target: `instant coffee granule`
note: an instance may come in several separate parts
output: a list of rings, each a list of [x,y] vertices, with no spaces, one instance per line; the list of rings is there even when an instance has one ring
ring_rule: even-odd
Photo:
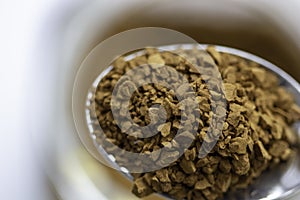
[[[211,200],[220,199],[229,191],[246,188],[266,170],[272,170],[271,167],[288,160],[295,154],[293,148],[297,141],[296,135],[291,128],[292,124],[300,119],[300,109],[296,104],[293,96],[281,85],[276,75],[254,62],[234,55],[218,52],[211,46],[205,51],[196,49],[192,50],[179,50],[175,53],[163,51],[153,48],[146,49],[143,54],[126,62],[122,56],[113,62],[111,71],[100,80],[90,106],[91,119],[95,123],[100,125],[105,135],[113,145],[106,143],[95,125],[93,133],[96,137],[96,141],[104,147],[107,152],[115,156],[116,162],[120,165],[124,162],[135,162],[122,159],[122,155],[114,155],[115,146],[131,152],[145,153],[168,146],[180,128],[180,104],[173,91],[158,84],[148,84],[138,88],[131,82],[124,81],[125,85],[136,90],[130,98],[129,112],[132,119],[135,123],[142,127],[151,123],[151,116],[158,111],[150,105],[161,104],[166,110],[167,121],[156,130],[157,134],[147,138],[138,138],[121,131],[114,119],[111,109],[112,92],[118,81],[126,72],[138,66],[142,66],[146,76],[151,77],[150,63],[157,63],[169,66],[182,73],[195,93],[198,106],[195,110],[200,113],[199,118],[193,120],[198,122],[197,134],[192,143],[175,162],[158,170],[149,172],[132,174],[134,181],[132,192],[139,197],[143,197],[153,193],[161,193],[176,199],[202,199]],[[192,64],[183,59],[179,54],[192,55],[192,59],[200,65],[209,73],[213,66],[207,60],[208,52],[221,75],[224,93],[218,90],[209,90],[207,83],[208,76],[201,75],[194,70]],[[213,126],[219,137],[217,143],[207,155],[202,158],[198,158],[199,151],[212,121],[213,113],[217,115],[218,119],[224,119],[224,124],[217,123]],[[180,155],[180,150],[162,154],[155,154],[150,162],[137,163],[141,168],[151,162],[163,162],[173,157]],[[125,112],[120,104],[118,115],[122,116]],[[188,133],[183,133],[180,140],[191,137]],[[161,71],[161,78],[169,76],[168,72]],[[226,109],[220,106],[222,101],[227,102]],[[122,96],[130,95],[129,91],[123,90]],[[133,131],[128,123],[128,132]],[[181,87],[182,92],[186,92],[186,88]],[[127,124],[122,125],[126,128]]]

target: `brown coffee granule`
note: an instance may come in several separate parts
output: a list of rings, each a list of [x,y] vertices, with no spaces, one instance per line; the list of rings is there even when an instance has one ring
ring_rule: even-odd
[[[112,64],[113,68],[98,84],[91,106],[95,106],[95,112],[91,111],[92,120],[99,123],[104,133],[114,145],[131,152],[145,153],[157,150],[164,146],[168,146],[180,128],[181,113],[180,104],[173,91],[158,84],[149,84],[139,88],[129,81],[124,83],[128,89],[121,92],[125,96],[130,95],[130,88],[135,90],[128,108],[122,108],[121,104],[113,106],[119,107],[119,116],[125,115],[125,109],[129,109],[133,121],[140,126],[145,126],[163,116],[157,116],[159,108],[152,108],[153,104],[162,104],[166,111],[167,121],[156,129],[158,134],[148,138],[138,138],[121,131],[114,121],[110,107],[112,92],[118,80],[128,71],[138,66],[144,65],[144,73],[147,77],[151,77],[151,69],[146,67],[154,63],[171,66],[185,76],[190,84],[180,86],[179,91],[184,95],[189,85],[193,88],[199,106],[196,110],[200,113],[200,117],[192,120],[199,122],[196,138],[187,131],[182,134],[180,140],[191,138],[195,140],[178,160],[168,166],[156,171],[137,174],[132,174],[134,178],[133,193],[139,197],[144,197],[154,192],[162,193],[177,199],[220,199],[229,191],[248,187],[251,183],[273,164],[284,162],[292,157],[297,139],[291,129],[291,125],[300,119],[300,110],[293,97],[280,83],[276,75],[254,62],[234,55],[219,52],[213,47],[208,47],[206,52],[200,50],[176,50],[188,56],[193,51],[192,59],[201,64],[209,74],[212,65],[207,58],[209,53],[220,71],[225,92],[209,91],[206,81],[212,78],[205,75],[199,75],[191,63],[187,62],[176,54],[151,48],[147,49],[144,54],[127,61],[120,57]],[[225,123],[214,124],[215,132],[222,131],[217,143],[207,156],[199,158],[198,153],[204,140],[209,140],[205,137],[209,128],[213,109],[219,118],[225,117]],[[152,161],[137,164],[142,168],[152,162],[156,162],[162,164],[170,159],[180,155],[180,151],[164,152],[157,151],[152,157]],[[122,155],[114,155],[114,146],[105,146],[107,152],[115,156],[118,163],[129,162],[128,160],[122,160]],[[100,144],[105,145],[96,127],[94,132]],[[122,125],[128,132],[133,131],[130,123]],[[161,79],[171,74],[167,71],[161,71]],[[228,103],[225,110],[219,103],[224,100]],[[172,74],[173,78],[177,74]],[[176,142],[171,144],[176,146]]]

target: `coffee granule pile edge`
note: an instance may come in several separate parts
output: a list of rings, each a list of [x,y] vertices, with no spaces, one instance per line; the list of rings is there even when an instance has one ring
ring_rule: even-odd
[[[199,113],[199,118],[193,120],[198,122],[197,133],[191,144],[176,161],[167,166],[157,170],[143,173],[131,173],[134,180],[132,191],[137,197],[143,197],[155,193],[161,193],[176,199],[187,199],[210,200],[221,199],[227,192],[246,188],[266,170],[270,170],[274,166],[287,161],[295,155],[294,147],[298,142],[296,134],[292,131],[291,126],[300,119],[300,110],[293,97],[279,82],[279,78],[273,73],[254,62],[234,55],[218,52],[212,45],[205,50],[194,49],[190,50],[177,49],[174,53],[153,48],[146,48],[143,54],[127,61],[122,56],[117,58],[112,64],[112,69],[100,80],[90,104],[90,116],[94,124],[99,124],[105,135],[113,145],[106,144],[96,125],[93,133],[96,137],[96,141],[103,146],[108,153],[113,155],[120,166],[124,162],[135,162],[122,160],[122,155],[116,155],[114,146],[117,146],[127,151],[138,153],[148,153],[174,143],[170,143],[180,128],[181,113],[179,100],[174,96],[174,91],[155,83],[137,87],[130,99],[128,110],[133,121],[141,127],[146,126],[151,123],[151,112],[157,112],[151,105],[158,104],[163,106],[166,111],[167,121],[157,128],[155,136],[144,138],[139,138],[121,131],[114,119],[111,108],[111,102],[113,90],[117,83],[126,72],[139,66],[143,66],[144,75],[151,79],[151,69],[146,67],[153,63],[170,66],[182,74],[188,81],[196,96],[198,108],[194,109]],[[209,73],[212,67],[211,59],[217,67],[222,79],[223,92],[210,91],[206,83],[211,77],[202,75],[194,70],[192,64],[178,55],[184,55],[189,56]],[[213,110],[224,123],[215,123],[214,128],[220,131],[217,143],[202,159],[197,156],[204,141],[210,139],[205,136],[209,129]],[[180,150],[164,154],[156,154],[153,159],[144,163],[134,163],[142,168],[152,162],[158,163],[179,155]],[[160,71],[162,78],[170,76],[169,71]],[[188,133],[183,133],[180,140],[191,137]],[[123,81],[129,87],[135,87],[133,82]],[[222,101],[226,101],[226,109],[217,104]],[[120,106],[117,114],[121,116],[124,112]],[[129,95],[128,91],[123,90],[122,96]],[[185,87],[181,87],[182,92],[186,91]],[[129,133],[131,128],[127,127]]]

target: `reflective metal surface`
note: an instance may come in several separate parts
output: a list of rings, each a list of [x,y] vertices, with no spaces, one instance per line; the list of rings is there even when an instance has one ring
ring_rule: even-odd
[[[224,199],[234,199],[257,200],[264,200],[287,199],[297,194],[300,189],[300,160],[298,156],[300,150],[297,146],[297,154],[295,158],[287,163],[281,164],[272,169],[265,172],[251,185],[247,189],[232,193],[228,193]],[[300,104],[300,87],[299,83],[281,69],[269,62],[259,57],[241,50],[222,46],[215,46],[218,51],[235,55],[248,59],[260,64],[267,69],[275,73],[279,77],[281,85],[294,94],[294,95],[299,106]],[[111,165],[117,168],[117,164],[112,156],[107,154],[101,146],[97,146],[98,153]],[[186,49],[190,49],[195,48],[195,45],[185,44],[187,45],[173,45],[158,47],[161,49],[171,51],[179,48]],[[95,90],[97,85],[101,79],[103,77],[108,73],[111,68],[111,66],[105,69],[105,67],[102,72],[91,87],[91,90]],[[129,60],[141,54],[143,52],[139,51],[126,56],[124,60]],[[299,138],[300,133],[300,124],[295,124],[293,128]],[[132,176],[123,169],[119,168],[120,173],[122,172],[128,179],[132,180]],[[196,48],[202,49],[206,49],[207,45],[200,45]],[[91,123],[90,118],[87,111],[87,123]],[[92,95],[88,95],[87,102],[91,101]],[[83,134],[90,135],[90,133],[78,133]],[[87,149],[92,147],[85,145]]]

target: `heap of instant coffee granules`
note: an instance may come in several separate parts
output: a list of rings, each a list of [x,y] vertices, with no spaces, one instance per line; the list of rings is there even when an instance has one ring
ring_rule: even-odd
[[[222,76],[225,95],[209,90],[204,80],[209,77],[202,77],[194,71],[192,65],[178,55],[167,52],[161,52],[152,48],[146,50],[144,54],[126,62],[121,56],[112,64],[113,68],[98,84],[94,98],[91,102],[91,116],[95,123],[99,123],[104,133],[114,145],[131,152],[146,153],[162,147],[172,140],[179,128],[181,118],[178,109],[178,101],[170,90],[156,84],[149,84],[139,88],[131,98],[131,102],[128,109],[134,122],[142,127],[150,123],[149,110],[152,104],[162,104],[167,112],[167,122],[157,130],[158,134],[149,138],[142,139],[123,133],[114,121],[111,110],[111,102],[112,92],[118,80],[129,70],[141,65],[145,65],[145,74],[152,76],[146,64],[154,62],[171,66],[184,75],[195,92],[199,107],[200,116],[198,120],[199,126],[197,134],[194,141],[191,145],[178,160],[168,166],[156,171],[137,174],[133,174],[134,180],[133,193],[139,197],[143,197],[155,192],[162,193],[176,199],[204,199],[212,200],[222,198],[224,194],[230,190],[245,188],[265,170],[271,166],[288,160],[293,154],[292,148],[298,140],[290,128],[293,123],[300,119],[300,108],[295,104],[293,96],[280,84],[277,76],[253,62],[233,55],[218,52],[212,47],[208,47],[207,51],[213,58]],[[213,107],[211,99],[223,99],[227,102],[227,110],[221,109],[217,112],[225,117],[225,123],[220,128],[221,134],[217,143],[205,158],[198,158],[198,153],[203,142],[207,131],[210,125]],[[207,53],[199,50],[193,50],[194,60],[210,70],[209,62],[205,62]],[[177,156],[179,152],[171,152],[167,155],[157,154],[152,161],[165,160],[173,156]],[[96,125],[93,132],[99,144],[106,146]],[[108,144],[106,151],[115,156],[116,160],[122,162],[122,155],[114,155],[114,146]],[[188,50],[177,50],[184,52],[188,55]],[[148,163],[139,163],[141,167]]]

